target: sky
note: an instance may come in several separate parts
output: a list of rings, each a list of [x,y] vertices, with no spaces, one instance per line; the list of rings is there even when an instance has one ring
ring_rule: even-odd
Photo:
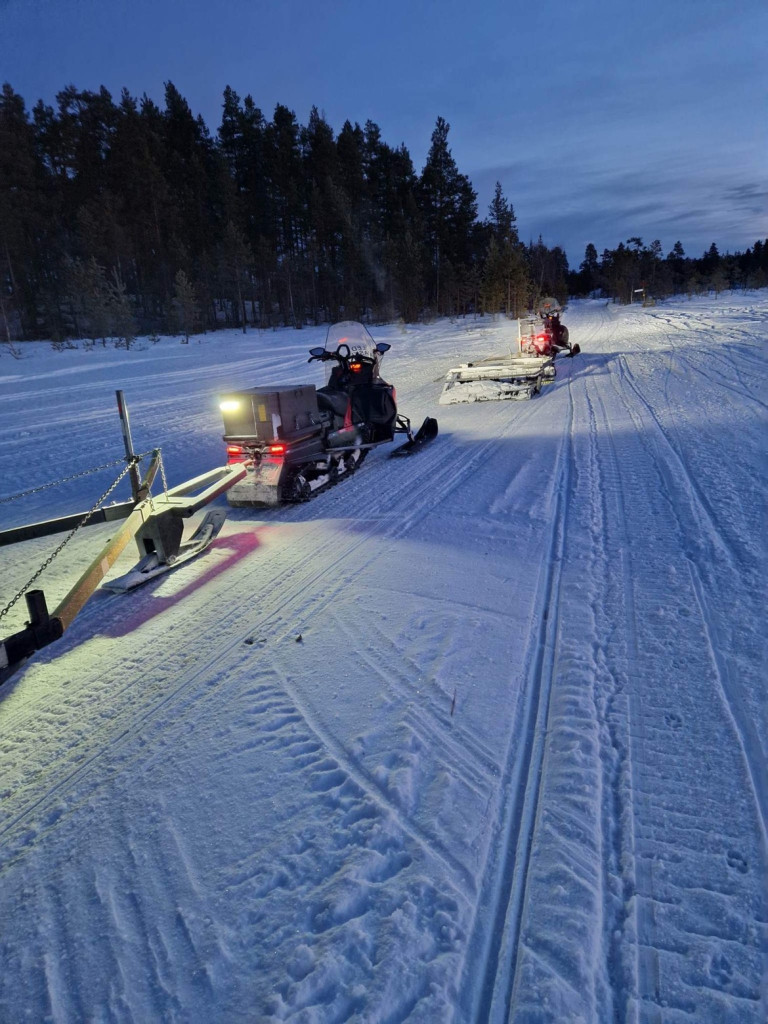
[[[515,209],[521,238],[564,247],[572,267],[578,266],[590,241],[600,252],[634,236],[660,241],[666,254],[679,239],[688,256],[700,256],[714,241],[721,252],[742,250],[768,235],[768,63],[768,4],[763,0],[618,0],[483,0],[475,4],[453,0],[338,0],[323,4],[302,0],[218,0],[0,0],[0,81],[8,81],[31,109],[39,99],[54,105],[57,92],[68,85],[94,90],[103,85],[118,99],[122,89],[163,103],[164,83],[171,80],[214,134],[220,122],[223,90],[229,84],[242,98],[249,94],[269,118],[278,102],[291,108],[304,125],[314,104],[337,133],[345,122],[377,122],[386,143],[407,145],[417,172],[423,168],[438,115],[450,123],[449,145],[460,169],[477,190],[479,215],[485,218],[496,180]]]

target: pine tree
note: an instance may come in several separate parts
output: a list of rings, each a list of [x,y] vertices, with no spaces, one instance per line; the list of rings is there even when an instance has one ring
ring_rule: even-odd
[[[173,327],[184,335],[183,343],[188,345],[190,335],[197,329],[199,313],[199,309],[195,290],[184,271],[180,269],[176,274],[174,280],[174,295],[172,303]]]
[[[700,260],[700,269],[702,274],[705,278],[713,274],[720,266],[721,257],[717,245],[713,242]]]
[[[530,282],[525,260],[524,249],[519,240],[514,209],[504,196],[501,184],[496,181],[494,196],[489,208],[488,228],[490,229],[492,247],[487,250],[483,277],[485,284],[485,308],[495,312],[504,304],[507,316],[518,316],[525,308]],[[498,281],[498,286],[490,284]]]
[[[481,285],[482,307],[483,313],[489,312],[495,314],[499,311],[506,293],[506,278],[503,251],[500,247],[495,234],[492,233],[485,261]]]
[[[107,338],[112,334],[111,295],[104,268],[93,256],[86,260],[76,258],[66,257],[64,263],[65,294],[68,302],[74,335],[87,337],[93,342],[100,339],[105,347]]]
[[[13,333],[22,338],[34,335],[40,280],[35,268],[41,260],[40,244],[45,244],[45,233],[51,222],[42,182],[45,173],[36,151],[35,131],[28,117],[23,99],[6,82],[0,93],[0,293],[3,297],[2,317],[7,338]]]
[[[477,215],[476,194],[468,178],[460,173],[448,145],[449,124],[439,116],[431,140],[431,145],[418,187],[419,204],[423,216],[429,264],[431,265],[430,293],[437,311],[450,311],[453,305],[451,294],[455,287],[456,279],[471,262],[471,233]]]
[[[174,235],[185,245],[191,265],[197,265],[204,254],[214,246],[221,233],[221,203],[225,193],[222,187],[222,175],[226,173],[224,160],[211,141],[207,128],[201,118],[195,118],[187,102],[170,81],[165,86],[165,110],[162,116],[162,169],[171,201],[170,218],[170,236]]]
[[[580,266],[580,290],[582,294],[589,294],[599,287],[599,271],[598,256],[596,248],[593,243],[588,243],[585,249],[584,259]]]
[[[116,344],[129,349],[136,336],[136,330],[130,301],[125,284],[118,268],[113,268],[111,279],[108,283],[109,295],[110,333],[117,339]]]
[[[508,241],[518,241],[517,231],[515,225],[516,219],[513,208],[507,201],[503,193],[501,183],[497,181],[495,185],[494,196],[489,208],[491,228],[499,246]]]
[[[222,283],[226,294],[232,297],[232,305],[236,312],[235,323],[239,322],[244,335],[247,331],[247,319],[244,295],[244,282],[248,279],[249,268],[253,262],[253,257],[243,233],[230,220],[225,229],[223,238],[218,251],[219,263],[219,279]]]

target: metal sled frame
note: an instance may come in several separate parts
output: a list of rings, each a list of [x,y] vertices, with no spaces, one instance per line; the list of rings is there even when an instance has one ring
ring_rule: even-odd
[[[117,396],[133,496],[132,500],[86,513],[65,516],[0,532],[0,546],[75,529],[80,525],[125,520],[117,531],[104,546],[51,614],[43,590],[30,590],[24,595],[30,617],[26,628],[0,641],[0,684],[15,672],[32,653],[60,638],[92,595],[131,539],[136,538],[140,556],[156,555],[158,562],[171,567],[180,550],[184,518],[188,518],[240,480],[247,473],[245,464],[220,467],[171,488],[158,497],[150,497],[149,491],[160,466],[160,451],[155,449],[143,480],[139,480],[130,434],[128,413],[121,391]]]
[[[461,364],[450,369],[446,373],[440,404],[450,404],[451,398],[443,402],[443,396],[448,396],[457,385],[488,382],[499,384],[504,393],[492,397],[529,398],[539,393],[543,385],[554,380],[556,372],[553,356],[543,356],[529,353],[524,350],[524,340],[528,340],[535,332],[536,322],[532,316],[517,320],[517,350]]]

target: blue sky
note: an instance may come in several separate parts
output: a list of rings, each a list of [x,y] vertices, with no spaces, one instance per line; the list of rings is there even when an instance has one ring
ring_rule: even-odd
[[[229,84],[242,97],[250,93],[268,117],[279,102],[293,109],[302,124],[316,104],[337,133],[345,120],[377,122],[388,144],[405,143],[420,172],[438,114],[451,123],[449,142],[460,169],[472,179],[484,217],[497,179],[514,207],[523,241],[541,235],[548,245],[562,245],[576,268],[589,241],[600,251],[638,234],[647,243],[659,237],[665,253],[680,239],[688,256],[698,256],[715,240],[721,251],[742,249],[768,234],[768,3],[764,0],[505,0],[387,0],[327,1],[199,0],[0,0],[0,80],[9,82],[31,108],[39,98],[50,104],[64,85],[148,95],[162,105],[164,82],[171,80],[215,134],[220,120],[223,89]]]

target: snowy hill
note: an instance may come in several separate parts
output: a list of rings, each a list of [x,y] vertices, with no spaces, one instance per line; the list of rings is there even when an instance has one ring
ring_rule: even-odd
[[[768,293],[760,292],[641,308],[575,302],[563,317],[583,355],[558,362],[558,379],[534,400],[437,407],[443,373],[454,363],[502,350],[513,325],[490,318],[373,330],[393,347],[382,367],[412,421],[436,414],[440,437],[413,459],[391,460],[378,448],[353,477],[305,504],[266,512],[233,508],[217,541],[201,558],[127,596],[98,591],[66,634],[0,689],[0,949],[0,1020],[11,1022],[435,1022],[676,1022],[762,1024],[767,1018],[768,651],[765,628],[768,461]],[[324,330],[207,335],[185,347],[172,338],[126,350],[24,346],[19,361],[0,352],[0,498],[62,478],[68,483],[1,506],[4,527],[89,508],[115,474],[76,475],[122,454],[114,390],[125,390],[138,451],[161,446],[171,485],[224,462],[217,392],[255,384],[322,382],[306,351],[324,340]],[[110,534],[110,525],[82,529],[38,580],[53,607]],[[59,543],[47,538],[0,549],[2,610]],[[0,618],[0,637],[22,628],[27,612],[20,600]],[[137,557],[131,545],[114,569],[124,573]]]

